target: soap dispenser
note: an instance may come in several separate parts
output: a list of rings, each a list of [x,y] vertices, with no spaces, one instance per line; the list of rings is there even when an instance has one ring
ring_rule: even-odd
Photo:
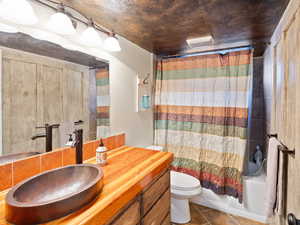
[[[102,166],[107,164],[107,148],[104,146],[103,141],[104,140],[100,139],[100,144],[96,150],[96,160],[97,164],[100,164]]]

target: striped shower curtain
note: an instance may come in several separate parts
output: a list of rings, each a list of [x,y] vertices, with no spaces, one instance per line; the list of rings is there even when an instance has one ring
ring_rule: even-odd
[[[97,100],[97,118],[96,116],[97,124],[97,138],[101,138],[106,137],[110,135],[110,99],[109,78],[109,69],[110,68],[107,67],[99,69],[96,72],[96,78]]]
[[[210,189],[218,194],[224,194],[238,198],[242,203],[242,173],[247,141],[248,103],[248,94],[251,88],[252,68],[252,50],[248,49],[224,54],[214,54],[168,59],[163,59],[158,62],[157,69],[155,99],[155,144],[163,146],[165,150],[174,153],[175,159],[172,166],[173,170],[189,174],[199,179],[203,187]]]

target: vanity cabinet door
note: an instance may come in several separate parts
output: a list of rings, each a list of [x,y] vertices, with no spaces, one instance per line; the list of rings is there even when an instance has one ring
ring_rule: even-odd
[[[166,190],[170,188],[170,173],[171,172],[167,171],[154,183],[152,184],[144,191],[143,196],[143,210],[144,214],[146,214],[152,206],[160,197]]]
[[[170,221],[171,217],[170,219],[170,213],[169,213],[166,218],[165,218],[161,224],[162,225],[170,225],[171,224]]]
[[[139,224],[140,220],[140,203],[139,201],[135,201],[126,209],[115,216],[115,218],[112,223],[109,224],[111,225],[135,225]]]
[[[143,223],[143,225],[161,225],[162,223],[166,223],[168,222],[163,220],[168,216],[170,209],[170,190],[168,189],[163,195],[152,208],[146,215],[144,218]]]

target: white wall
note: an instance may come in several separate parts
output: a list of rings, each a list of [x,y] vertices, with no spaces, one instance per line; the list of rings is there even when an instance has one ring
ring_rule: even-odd
[[[124,131],[127,135],[127,145],[136,145],[143,146],[152,144],[153,136],[153,111],[141,112],[136,112],[137,86],[137,81],[136,80],[138,73],[140,77],[145,77],[148,72],[152,73],[152,56],[147,52],[130,43],[125,47],[125,45],[121,45],[123,46],[122,54],[119,54],[118,57],[113,57],[109,59],[110,64],[111,92],[111,103],[112,107],[111,114],[111,118],[112,132],[115,133]]]
[[[137,91],[136,80],[138,74],[142,79],[148,73],[153,73],[152,54],[120,36],[119,38],[122,51],[117,53],[111,53],[104,50],[101,47],[97,48],[88,48],[79,44],[78,40],[79,34],[67,37],[60,36],[51,34],[47,34],[44,39],[66,47],[70,47],[79,49],[83,52],[93,55],[101,59],[108,61],[110,66],[111,115],[111,133],[113,134],[121,132],[125,132],[127,136],[126,145],[137,145],[142,146],[151,144],[153,137],[153,115],[151,111],[145,112],[135,112],[136,108]],[[19,31],[27,34],[32,35],[39,30],[46,30],[45,25],[50,15],[55,12],[32,1],[31,3],[33,6],[35,11],[39,18],[39,24],[30,27],[22,26],[18,26],[2,20],[0,22],[15,26],[19,29]],[[79,23],[77,29],[79,33],[86,27]]]

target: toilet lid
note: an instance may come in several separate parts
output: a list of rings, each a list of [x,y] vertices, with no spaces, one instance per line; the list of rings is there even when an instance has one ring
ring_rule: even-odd
[[[190,191],[201,187],[200,181],[197,179],[189,175],[183,173],[172,171],[171,172],[171,188],[178,190],[185,190]]]

